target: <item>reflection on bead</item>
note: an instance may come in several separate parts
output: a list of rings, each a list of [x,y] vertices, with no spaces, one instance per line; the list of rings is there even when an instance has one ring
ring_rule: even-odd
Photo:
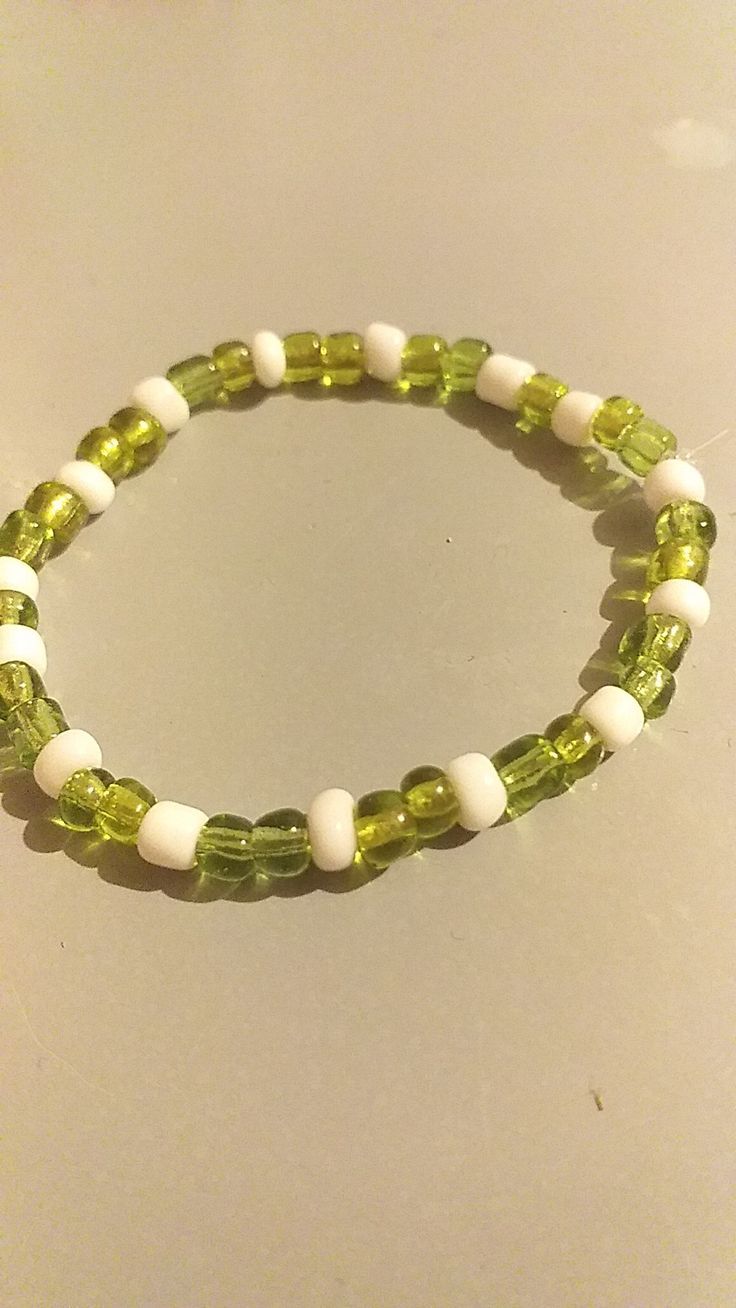
[[[449,392],[474,392],[477,375],[481,366],[491,353],[491,347],[485,341],[474,338],[461,338],[455,342],[445,355],[443,363],[443,382],[445,390]]]
[[[653,660],[673,671],[679,667],[691,640],[691,630],[687,622],[680,618],[662,613],[651,613],[623,631],[618,647],[619,660],[624,668],[629,668],[641,658]]]
[[[590,774],[602,761],[605,751],[601,736],[593,726],[578,714],[568,713],[553,720],[545,730],[545,737],[549,739],[562,760],[563,772],[562,783],[564,788],[569,788],[578,780]]]
[[[308,836],[306,815],[301,811],[290,808],[283,808],[266,813],[255,822],[251,835],[254,869],[272,878],[284,878],[297,876],[305,871],[311,860],[311,849]]]
[[[59,482],[47,481],[36,486],[28,496],[25,507],[31,514],[52,531],[55,544],[67,547],[88,521],[89,512],[84,502],[73,490]]]
[[[109,426],[118,433],[133,455],[133,471],[139,471],[151,465],[163,451],[167,442],[167,435],[164,428],[155,417],[144,410],[133,407],[127,407],[113,414],[109,421]]]
[[[647,571],[647,583],[652,588],[669,579],[685,579],[702,584],[707,577],[709,562],[709,553],[706,547],[697,542],[687,543],[676,541],[667,541],[656,548],[651,557]]]
[[[541,801],[560,793],[564,786],[564,764],[551,740],[539,735],[529,734],[517,739],[494,754],[492,760],[507,791],[506,813],[508,817],[514,819],[524,814]]]
[[[250,350],[244,342],[236,340],[219,343],[213,350],[212,359],[219,377],[221,388],[218,399],[220,403],[227,403],[233,395],[239,394],[251,386],[255,379],[255,371]]]
[[[0,554],[9,556],[24,562],[38,571],[48,558],[54,542],[54,536],[49,527],[26,509],[20,509],[10,513],[0,528]]]
[[[365,369],[363,339],[359,334],[352,332],[340,332],[330,334],[322,338],[320,350],[323,370],[322,381],[325,386],[335,385],[350,386],[359,383],[363,378]]]
[[[36,629],[38,625],[38,610],[35,602],[23,593],[12,590],[0,590],[0,625],[21,625]]]
[[[673,433],[655,421],[643,416],[622,432],[616,449],[619,457],[626,467],[640,477],[645,477],[651,470],[668,452],[676,448],[676,439]]]
[[[519,415],[516,425],[517,429],[529,433],[535,428],[550,428],[552,413],[557,403],[568,391],[566,384],[551,375],[544,373],[534,373],[521,387],[516,398],[516,407]]]
[[[409,856],[416,848],[418,836],[417,823],[399,791],[381,790],[367,793],[360,798],[355,808],[355,827],[358,851],[363,861],[374,870],[383,870],[396,860]]]
[[[107,474],[116,484],[129,475],[133,468],[133,453],[119,432],[115,431],[109,426],[92,428],[81,440],[76,451],[77,459],[91,462]]]
[[[614,396],[606,399],[592,417],[590,427],[593,438],[599,445],[611,450],[616,450],[623,432],[635,422],[644,417],[643,409],[633,401],[624,396]]]
[[[665,712],[675,694],[676,684],[674,676],[669,669],[651,659],[641,659],[631,669],[624,673],[620,686],[637,700],[647,719],[658,718]]]
[[[43,747],[52,739],[69,728],[60,705],[55,700],[45,697],[38,697],[20,704],[7,715],[6,724],[7,732],[21,768],[31,769]]]
[[[0,664],[0,721],[4,721],[12,710],[37,698],[45,697],[45,689],[41,678],[34,668],[23,662],[12,661]]]
[[[442,769],[432,765],[423,765],[413,769],[405,775],[400,784],[400,791],[407,808],[415,820],[419,837],[423,840],[431,839],[445,833],[457,824],[459,816],[459,804],[449,777]]]
[[[402,352],[402,379],[406,386],[420,388],[438,386],[442,381],[444,362],[448,347],[446,341],[438,336],[425,334],[410,336]]]
[[[59,794],[57,802],[59,818],[63,825],[76,832],[91,832],[95,827],[95,815],[105,792],[114,779],[110,773],[101,768],[84,768],[78,770],[66,781]]]
[[[196,851],[197,866],[204,875],[219,880],[239,882],[251,876],[254,870],[251,834],[253,824],[245,818],[227,813],[222,813],[209,818],[200,831]]]
[[[156,801],[154,794],[140,782],[132,778],[123,778],[111,783],[107,788],[98,805],[95,815],[95,824],[98,831],[103,835],[119,843],[130,846],[135,845],[142,820],[146,813]]]
[[[204,355],[196,355],[176,363],[169,368],[166,375],[168,380],[174,385],[186,401],[191,412],[210,407],[215,407],[220,401],[220,396],[223,389],[223,379],[212,357]]]
[[[284,383],[296,384],[318,380],[322,377],[321,339],[318,333],[310,330],[288,334],[283,341],[286,364]]]
[[[664,505],[655,520],[655,535],[658,542],[663,543],[669,540],[691,542],[695,541],[710,549],[714,545],[717,535],[717,527],[714,514],[705,504],[689,500]]]

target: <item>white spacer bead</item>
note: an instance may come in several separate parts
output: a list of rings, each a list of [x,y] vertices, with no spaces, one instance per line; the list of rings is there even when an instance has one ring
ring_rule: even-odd
[[[603,402],[602,397],[582,391],[569,391],[559,399],[552,409],[551,420],[551,429],[558,439],[571,446],[583,446],[591,441],[590,423],[594,414]]]
[[[99,515],[110,507],[115,497],[116,489],[114,482],[100,467],[86,460],[76,460],[63,465],[56,475],[56,479],[74,491],[82,500],[91,514]]]
[[[364,334],[364,352],[366,372],[375,379],[388,384],[395,382],[401,374],[402,354],[407,341],[407,336],[400,328],[381,322],[376,322],[369,325]]]
[[[597,730],[607,751],[615,751],[633,742],[642,731],[645,721],[643,710],[636,699],[625,690],[615,685],[604,685],[587,698],[578,710],[579,714]]]
[[[307,814],[307,822],[313,862],[321,870],[331,872],[341,871],[351,865],[355,856],[357,845],[354,821],[354,798],[347,790],[332,787],[317,794],[310,804]]]
[[[507,792],[496,768],[488,757],[478,752],[469,752],[453,759],[446,769],[459,803],[459,823],[469,831],[480,831],[493,825],[504,813],[507,801]]]
[[[191,870],[196,864],[196,846],[199,835],[207,819],[207,815],[199,809],[171,801],[158,801],[147,811],[141,823],[137,839],[138,852],[143,859],[152,864],[179,871]]]
[[[273,389],[281,385],[286,369],[286,357],[283,343],[280,337],[271,331],[263,330],[255,334],[251,343],[251,352],[254,369],[257,380],[264,388]]]
[[[670,615],[682,619],[693,629],[701,628],[706,624],[710,616],[711,606],[710,596],[703,586],[689,579],[672,578],[660,583],[652,592],[646,605],[646,612]]]
[[[42,791],[53,798],[57,798],[67,780],[78,770],[88,768],[100,768],[102,764],[102,751],[97,741],[86,731],[72,728],[62,732],[44,745],[36,759],[33,770],[35,780]]]
[[[653,467],[644,479],[642,488],[645,501],[653,512],[658,513],[664,505],[681,500],[692,500],[703,503],[706,491],[704,480],[699,470],[685,459],[677,458],[669,458],[661,461]]]
[[[537,371],[534,365],[519,359],[501,354],[491,354],[482,364],[477,374],[475,392],[480,399],[510,411],[515,408],[515,400],[521,386]]]
[[[167,432],[172,433],[181,429],[190,418],[190,408],[185,398],[168,378],[161,376],[151,376],[138,383],[131,394],[130,401],[133,405],[143,408],[156,417]]]
[[[17,661],[24,662],[36,671],[41,678],[45,676],[47,669],[47,655],[44,643],[37,630],[24,625],[2,625],[0,629],[0,664]]]
[[[39,592],[39,580],[38,576],[32,567],[23,561],[9,556],[0,556],[0,590],[14,590],[28,596],[33,600],[37,600]]]

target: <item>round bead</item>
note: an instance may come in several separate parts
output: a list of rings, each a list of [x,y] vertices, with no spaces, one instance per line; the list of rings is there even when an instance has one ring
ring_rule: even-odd
[[[133,468],[133,452],[119,432],[115,431],[109,426],[92,428],[81,440],[76,451],[77,460],[92,462],[108,475],[116,484],[129,475]]]
[[[116,492],[115,484],[110,476],[97,465],[87,460],[76,460],[65,464],[60,468],[55,479],[74,491],[84,503],[90,514],[98,515],[107,510],[113,502]]]
[[[709,594],[700,584],[690,580],[674,578],[660,583],[652,592],[646,604],[647,614],[664,614],[683,619],[692,630],[703,627],[710,617],[711,605]]]
[[[219,398],[220,403],[228,403],[233,395],[238,395],[251,386],[255,377],[253,362],[249,348],[243,341],[231,340],[219,344],[212,350],[212,360],[217,370],[221,382],[222,388]]]
[[[197,355],[178,362],[167,370],[167,378],[186,401],[190,412],[217,406],[221,401],[224,388],[221,374],[212,357],[207,355]]]
[[[664,459],[657,463],[646,476],[643,483],[643,496],[649,508],[657,514],[664,505],[684,500],[704,501],[706,493],[705,481],[697,468],[685,459],[672,457]]]
[[[68,724],[58,702],[45,696],[40,696],[19,705],[8,714],[6,721],[8,734],[21,767],[28,769],[33,767],[38,756],[45,745],[63,732],[68,731]]]
[[[46,562],[53,546],[54,538],[53,531],[25,508],[11,512],[0,527],[0,555],[13,557],[27,564],[37,570]]]
[[[20,559],[3,555],[0,559],[0,590],[12,590],[27,595],[30,599],[37,601],[40,589],[38,576],[34,569]]]
[[[330,334],[322,339],[320,349],[322,364],[322,383],[326,386],[337,385],[350,386],[359,383],[364,375],[364,352],[363,339],[359,334],[347,331]]]
[[[459,804],[450,780],[444,770],[432,765],[423,765],[413,769],[405,775],[400,784],[400,790],[406,805],[416,822],[420,839],[429,840],[447,832],[458,823]]]
[[[251,876],[254,871],[251,833],[253,824],[245,818],[227,812],[210,817],[204,824],[199,834],[196,851],[197,864],[202,874],[215,879],[234,882],[239,882]]]
[[[707,577],[709,562],[709,554],[707,548],[696,541],[684,542],[669,540],[658,546],[651,556],[646,575],[648,585],[653,588],[669,579],[686,579],[702,584]]]
[[[0,665],[0,721],[4,721],[12,710],[37,698],[46,696],[42,680],[36,671],[24,662],[9,662]]]
[[[552,413],[559,400],[568,392],[567,385],[554,376],[544,373],[534,373],[522,386],[516,396],[515,406],[519,415],[516,425],[519,430],[529,433],[535,428],[548,429],[551,425]]]
[[[58,816],[62,824],[71,830],[78,832],[91,832],[95,826],[95,815],[105,792],[114,779],[112,774],[100,768],[83,768],[72,774],[61,788],[57,800]]]
[[[291,808],[283,808],[266,813],[254,823],[251,837],[255,870],[273,878],[284,878],[297,876],[305,871],[311,860],[311,854],[305,813]]]
[[[442,337],[430,334],[420,334],[409,337],[402,353],[402,371],[401,376],[404,386],[422,388],[437,386],[441,383],[448,348],[447,343]]]
[[[0,626],[0,663],[19,662],[29,665],[42,679],[45,675],[47,670],[47,656],[44,641],[35,629],[24,626]]]
[[[153,804],[143,816],[137,835],[137,848],[141,857],[151,864],[178,871],[187,871],[194,868],[196,861],[196,852],[198,837],[207,819],[207,814],[197,808],[165,800]]]
[[[63,731],[42,747],[35,761],[33,771],[36,782],[42,791],[53,798],[57,798],[63,786],[74,773],[83,768],[100,768],[102,764],[102,751],[97,741],[88,732],[74,728]]]
[[[364,351],[366,372],[375,379],[387,384],[394,384],[400,378],[402,355],[407,339],[406,335],[400,328],[381,322],[376,322],[369,325],[364,334]]]
[[[302,331],[287,335],[283,341],[286,366],[283,380],[288,384],[297,384],[319,380],[322,376],[321,340],[318,333],[311,331]]]
[[[0,626],[7,625],[22,625],[36,629],[38,625],[38,609],[34,601],[24,593],[13,590],[0,590]]]
[[[509,411],[515,410],[518,393],[521,388],[536,371],[534,365],[523,360],[502,354],[492,354],[481,366],[477,374],[475,392],[480,399]]]
[[[446,391],[452,393],[474,392],[478,372],[482,364],[491,355],[491,346],[484,341],[476,338],[461,338],[455,342],[445,355],[443,367],[443,384]]]
[[[154,416],[168,434],[179,431],[191,417],[189,405],[181,392],[166,376],[152,376],[144,379],[136,385],[130,396],[130,405],[146,411]]]
[[[643,710],[635,698],[620,686],[606,685],[597,690],[583,702],[579,710],[580,715],[597,730],[608,752],[616,751],[633,742],[643,729],[645,720]]]
[[[109,425],[121,438],[133,455],[133,471],[140,471],[155,462],[166,446],[167,440],[166,431],[156,417],[141,408],[129,406],[118,411],[110,418]]]
[[[363,862],[375,870],[382,871],[395,861],[410,855],[416,850],[418,832],[416,822],[398,791],[380,790],[364,794],[355,806],[355,828],[358,851]]]
[[[647,615],[624,631],[618,644],[618,655],[623,667],[629,668],[641,658],[653,660],[673,671],[679,667],[691,640],[691,629],[687,622],[680,618],[665,614],[653,613]]]
[[[261,330],[254,335],[251,345],[251,353],[256,377],[261,386],[268,389],[274,389],[281,385],[284,379],[286,368],[286,357],[283,343],[280,337],[271,331]]]
[[[61,546],[66,546],[71,543],[87,522],[89,515],[86,505],[75,491],[55,480],[41,483],[33,489],[27,498],[25,507],[31,514],[52,531],[54,542]]]
[[[713,546],[717,537],[717,526],[714,514],[704,503],[687,500],[665,505],[658,514],[655,523],[655,537],[660,544],[670,540],[677,541],[696,541],[708,548]]]
[[[622,688],[634,697],[640,705],[647,719],[658,718],[665,712],[673,697],[676,687],[675,677],[670,670],[652,659],[642,659],[624,674],[621,681]]]
[[[563,395],[554,406],[551,416],[551,428],[555,436],[564,443],[576,447],[586,445],[592,441],[591,422],[593,415],[600,407],[603,402],[601,397],[591,393],[572,390]]]
[[[130,846],[135,845],[142,820],[149,809],[157,802],[152,792],[140,782],[132,778],[122,778],[111,783],[107,788],[98,806],[95,816],[95,825],[101,834],[119,843]]]
[[[578,780],[590,774],[601,762],[605,752],[602,740],[596,729],[578,714],[569,713],[560,716],[552,721],[546,729],[544,734],[552,743],[564,766],[563,781],[564,788],[569,788]]]
[[[636,421],[622,432],[615,450],[623,464],[638,476],[645,477],[654,466],[670,451],[676,449],[676,439],[673,433],[657,422],[645,416]]]
[[[501,818],[506,808],[507,798],[506,790],[495,766],[487,756],[478,752],[469,752],[451,760],[446,770],[458,802],[460,825],[470,831],[480,831],[490,827]]]
[[[520,817],[543,800],[559,794],[564,787],[564,764],[552,741],[543,736],[528,733],[512,742],[494,754],[492,761],[507,792],[506,815],[512,819]]]
[[[312,801],[307,812],[307,826],[312,852],[312,860],[318,869],[328,872],[337,872],[349,867],[353,862],[357,849],[353,815],[355,800],[349,792],[340,788],[329,788],[318,793]]]
[[[623,432],[644,416],[642,407],[627,397],[617,395],[605,399],[592,417],[590,428],[593,439],[605,449],[617,450]]]

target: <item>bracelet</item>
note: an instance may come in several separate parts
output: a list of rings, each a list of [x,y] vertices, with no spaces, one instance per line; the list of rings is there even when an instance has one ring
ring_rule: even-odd
[[[74,459],[31,492],[23,508],[10,513],[0,528],[0,714],[19,766],[31,770],[40,789],[57,802],[57,821],[73,832],[91,832],[136,849],[148,863],[233,883],[255,876],[281,878],[301,875],[311,863],[324,872],[340,872],[357,863],[377,872],[458,825],[472,833],[521,816],[542,800],[560,794],[594,770],[608,754],[634,741],[647,721],[664,713],[676,689],[674,676],[695,630],[707,622],[711,603],[703,585],[717,529],[700,472],[685,458],[675,457],[676,437],[625,396],[607,398],[575,390],[525,361],[494,352],[485,341],[465,337],[451,346],[433,334],[408,337],[396,327],[374,322],[364,334],[298,332],[282,339],[270,331],[256,332],[249,344],[231,340],[139,383],[126,406],[82,438]],[[642,480],[643,499],[654,514],[655,545],[648,561],[643,615],[620,637],[615,684],[604,685],[588,696],[577,710],[554,719],[542,734],[526,734],[490,756],[483,752],[464,753],[442,768],[422,765],[406,773],[398,788],[369,792],[356,801],[345,789],[321,791],[305,812],[292,808],[275,809],[253,822],[233,814],[207,815],[196,807],[156,798],[139,780],[114,777],[102,768],[102,751],[92,735],[69,726],[58,703],[45,691],[46,649],[37,629],[38,571],[49,556],[68,546],[88,520],[111,506],[119,481],[153,464],[173,434],[197,411],[229,404],[254,383],[268,390],[284,385],[354,386],[366,376],[402,392],[435,390],[443,399],[467,392],[516,415],[518,430],[547,429],[572,448],[596,442]]]

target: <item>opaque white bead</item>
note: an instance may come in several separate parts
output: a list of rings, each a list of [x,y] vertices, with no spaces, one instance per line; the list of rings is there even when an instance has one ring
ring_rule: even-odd
[[[116,488],[111,478],[98,466],[86,460],[76,460],[63,465],[56,475],[56,480],[73,490],[82,500],[91,514],[98,515],[108,509],[115,498]]]
[[[41,750],[34,765],[33,772],[36,782],[42,791],[53,798],[57,798],[67,780],[79,769],[100,768],[102,764],[102,751],[97,741],[88,732],[73,728],[61,733],[49,741]]]
[[[508,410],[514,410],[516,396],[520,388],[537,370],[531,363],[504,354],[491,354],[481,365],[476,378],[476,394],[480,399]]]
[[[605,685],[593,693],[581,706],[577,712],[596,729],[603,740],[606,750],[615,751],[633,742],[642,731],[645,721],[643,710],[635,698],[622,688],[612,685]]]
[[[185,398],[168,378],[161,376],[151,376],[138,383],[131,394],[130,401],[133,405],[144,409],[157,418],[168,434],[181,429],[190,418],[190,408]]]
[[[39,580],[38,576],[32,567],[23,561],[9,556],[0,556],[0,590],[14,590],[28,596],[35,601],[38,597],[39,591]]]
[[[286,357],[283,343],[280,337],[271,331],[263,330],[255,334],[251,343],[251,352],[254,370],[257,380],[264,388],[271,389],[277,388],[283,381],[286,368]]]
[[[356,854],[357,844],[354,823],[354,798],[348,791],[338,788],[325,789],[314,797],[307,811],[307,824],[312,853],[312,859],[316,867],[324,871],[333,872],[341,871],[351,865]]]
[[[651,510],[656,513],[666,504],[683,500],[692,500],[703,503],[705,499],[706,488],[704,479],[698,469],[686,460],[678,458],[660,460],[645,477],[642,488],[644,499]]]
[[[2,625],[0,629],[0,664],[17,661],[24,662],[36,671],[41,678],[45,676],[47,669],[47,655],[45,645],[37,630],[24,625]]]
[[[494,765],[488,757],[478,752],[470,752],[457,757],[450,762],[446,770],[458,800],[460,825],[470,831],[480,831],[493,825],[504,813],[507,801],[506,789]]]
[[[693,629],[701,628],[706,624],[710,616],[711,606],[710,596],[703,586],[689,579],[672,578],[660,583],[653,591],[646,604],[647,614],[665,614],[682,619]]]
[[[402,354],[407,341],[406,333],[399,328],[382,322],[376,322],[369,325],[364,334],[364,355],[366,372],[379,381],[390,384],[398,380],[401,372]]]
[[[140,856],[149,863],[179,871],[191,870],[195,866],[197,840],[208,816],[199,809],[171,801],[158,801],[148,810],[142,820],[137,837],[137,846]]]
[[[581,446],[591,442],[590,422],[593,415],[603,402],[602,397],[582,391],[569,391],[559,399],[552,410],[551,419],[551,429],[558,439],[571,446]]]

